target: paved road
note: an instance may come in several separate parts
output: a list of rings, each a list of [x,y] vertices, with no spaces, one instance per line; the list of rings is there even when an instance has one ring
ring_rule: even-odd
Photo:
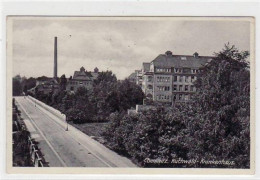
[[[115,153],[72,126],[69,125],[69,131],[65,131],[66,127],[66,122],[60,119],[56,116],[44,109],[38,105],[35,106],[35,103],[27,97],[15,97],[18,107],[21,111],[22,116],[28,129],[31,133],[31,135],[35,140],[39,142],[39,147],[44,155],[44,157],[51,167],[136,167],[130,160]]]

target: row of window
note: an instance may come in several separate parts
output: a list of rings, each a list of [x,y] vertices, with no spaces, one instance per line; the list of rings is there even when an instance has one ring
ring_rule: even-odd
[[[173,94],[172,98],[174,98],[171,100],[176,101],[188,101],[190,99],[190,95],[184,94]],[[171,98],[171,96],[169,95],[157,95],[156,98],[156,100],[170,100]]]
[[[170,77],[168,77],[158,76],[157,78],[157,82],[170,82]]]
[[[192,85],[188,86],[190,85],[184,85],[186,86],[180,85],[173,85],[173,91],[188,91],[195,92],[196,90],[196,88]]]
[[[200,72],[201,71],[197,69],[185,68],[172,68],[174,69],[168,68],[156,68],[156,72],[167,72],[182,73],[191,73],[195,74]]]
[[[173,85],[173,91],[175,92],[179,91],[194,92],[196,91],[196,87],[195,89],[194,85]],[[157,90],[160,91],[170,91],[170,86],[157,86]],[[153,89],[153,86],[152,85],[148,85],[148,89]]]
[[[157,100],[170,100],[171,98],[171,96],[169,95],[158,95],[156,96]]]
[[[168,86],[157,86],[158,91],[170,91],[170,87]]]
[[[174,82],[193,82],[197,79],[196,76],[174,76],[173,79]]]
[[[193,82],[197,79],[196,76],[173,76],[173,81],[176,82],[185,82],[190,83],[188,82]],[[157,78],[157,82],[170,82],[170,77],[168,77],[158,76]],[[153,80],[148,81],[150,82]]]
[[[173,101],[178,101],[176,100],[182,101],[186,101],[190,99],[189,95],[185,94],[174,94],[173,97]]]
[[[171,72],[171,68],[156,68],[156,72]]]

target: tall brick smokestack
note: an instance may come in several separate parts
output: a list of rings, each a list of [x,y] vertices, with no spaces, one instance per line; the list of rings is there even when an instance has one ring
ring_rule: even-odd
[[[54,40],[54,77],[56,80],[57,76],[57,37],[55,37]]]

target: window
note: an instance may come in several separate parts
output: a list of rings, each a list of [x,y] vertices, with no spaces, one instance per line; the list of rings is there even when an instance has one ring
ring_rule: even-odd
[[[179,78],[179,82],[182,82],[183,76],[180,76]]]
[[[176,101],[177,97],[175,93],[173,96],[173,101]]]
[[[195,80],[195,76],[191,76],[191,82],[194,82]]]
[[[166,82],[169,82],[170,81],[170,77],[166,77]]]
[[[73,91],[74,89],[73,85],[71,88],[70,86],[70,90]]]
[[[183,68],[183,73],[191,73],[191,69],[189,68]]]
[[[179,86],[179,91],[182,91],[183,89],[182,85]]]
[[[153,89],[153,86],[152,85],[148,85],[148,89]]]
[[[194,91],[194,86],[192,84],[190,87],[190,91]]]
[[[165,91],[169,91],[170,89],[169,85],[168,87],[167,85],[165,88]]]
[[[177,91],[177,85],[174,85],[173,87],[173,91]]]
[[[185,91],[188,91],[188,85],[185,85]]]
[[[179,94],[179,100],[182,100],[182,94]]]
[[[189,76],[185,76],[185,82],[189,82]]]
[[[187,58],[185,57],[181,57],[181,60],[187,60]]]
[[[152,78],[153,80],[152,76],[148,76],[148,82],[152,82]]]
[[[177,82],[177,76],[174,76],[174,82]]]
[[[185,95],[184,98],[185,101],[189,100],[189,96],[187,95]]]
[[[182,71],[183,70],[179,68],[175,68],[175,73],[181,73]]]

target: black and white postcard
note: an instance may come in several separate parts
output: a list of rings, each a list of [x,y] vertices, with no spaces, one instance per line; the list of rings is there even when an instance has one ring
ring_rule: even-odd
[[[7,168],[10,173],[116,173],[155,174],[253,174],[255,165],[254,136],[254,23],[254,17],[104,17],[66,17],[36,16],[7,16],[7,116]]]

